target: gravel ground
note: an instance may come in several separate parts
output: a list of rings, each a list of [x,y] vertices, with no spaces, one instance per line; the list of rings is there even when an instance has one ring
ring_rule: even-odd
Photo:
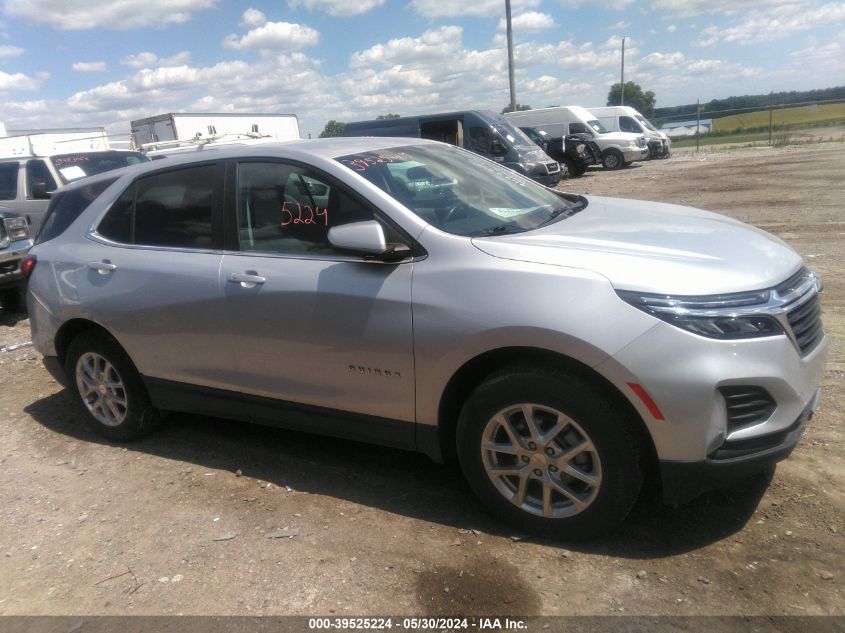
[[[845,144],[836,142],[781,148],[677,153],[671,160],[639,164],[619,172],[593,171],[560,187],[577,192],[674,202],[716,210],[767,229],[791,243],[824,278],[825,325],[832,344],[821,407],[794,455],[772,472],[674,509],[646,496],[616,534],[580,545],[530,539],[489,518],[478,506],[454,465],[435,465],[422,455],[189,415],[174,415],[158,434],[124,447],[99,439],[71,417],[66,396],[42,367],[31,345],[26,315],[0,314],[0,545],[0,614],[325,614],[671,615],[730,614],[782,615],[845,614],[843,419],[845,356],[845,268],[844,263]]]

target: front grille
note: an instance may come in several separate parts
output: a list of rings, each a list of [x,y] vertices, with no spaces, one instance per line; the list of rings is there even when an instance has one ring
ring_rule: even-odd
[[[824,335],[821,319],[821,309],[819,304],[818,295],[814,293],[808,300],[787,313],[787,318],[802,356],[808,354],[822,339]]]
[[[5,226],[2,218],[0,218],[0,248],[3,248],[8,245],[10,241],[6,233]]]
[[[1,263],[0,264],[0,274],[7,274],[12,273],[16,271],[18,266],[19,261],[18,259]]]
[[[718,388],[725,400],[727,417],[727,430],[729,434],[738,430],[764,422],[770,418],[776,408],[776,404],[773,398],[764,388],[757,386],[726,386]]]

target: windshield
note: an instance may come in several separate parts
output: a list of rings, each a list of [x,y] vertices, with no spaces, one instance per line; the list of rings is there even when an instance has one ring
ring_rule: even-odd
[[[492,127],[501,137],[513,145],[524,145],[533,146],[534,144],[523,131],[514,125],[504,117],[500,115],[492,117],[493,123]]]
[[[89,176],[124,167],[148,161],[146,157],[139,152],[123,151],[104,151],[102,152],[89,152],[59,155],[51,156],[51,161],[59,173],[64,184]]]
[[[433,226],[448,233],[466,236],[494,235],[532,230],[555,219],[567,217],[586,206],[586,199],[553,192],[506,168],[473,154],[448,145],[416,145],[352,154],[335,159],[375,185]]]
[[[657,131],[653,124],[640,114],[634,116],[643,126],[652,131]]]
[[[593,130],[599,134],[604,134],[610,132],[597,120],[590,120],[586,122]]]

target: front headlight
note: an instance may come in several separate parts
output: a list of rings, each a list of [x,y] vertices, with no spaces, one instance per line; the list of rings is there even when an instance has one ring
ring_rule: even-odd
[[[617,295],[627,303],[672,325],[701,336],[717,339],[741,339],[773,336],[784,334],[783,326],[772,315],[759,313],[761,307],[768,303],[771,298],[771,290],[704,296],[682,296],[662,295],[618,290]]]
[[[582,154],[585,152],[586,146],[582,143],[578,144],[577,144],[575,149],[578,154]]]
[[[12,241],[27,240],[30,236],[29,228],[25,218],[16,217],[14,218],[8,218],[4,219],[4,223],[8,237]]]

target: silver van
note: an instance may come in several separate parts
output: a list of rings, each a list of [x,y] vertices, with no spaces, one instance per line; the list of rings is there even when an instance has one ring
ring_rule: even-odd
[[[665,500],[677,503],[765,468],[791,453],[817,406],[828,343],[820,323],[819,280],[788,245],[761,230],[707,211],[659,203],[574,195],[551,190],[493,162],[451,145],[409,138],[347,138],[232,147],[156,161],[88,178],[60,189],[51,202],[47,220],[25,263],[33,342],[54,375],[64,380],[82,420],[115,442],[134,439],[156,428],[166,411],[188,411],[378,443],[426,453],[439,462],[457,457],[473,490],[489,509],[525,530],[567,538],[592,537],[622,522],[654,470]]]

